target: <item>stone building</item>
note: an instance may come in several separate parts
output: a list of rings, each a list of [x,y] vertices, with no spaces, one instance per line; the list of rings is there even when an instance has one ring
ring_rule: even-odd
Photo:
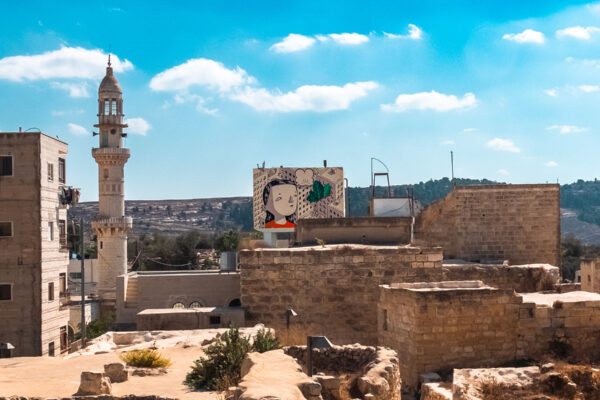
[[[97,235],[98,249],[98,272],[97,293],[102,302],[102,308],[107,311],[114,310],[116,302],[116,277],[127,273],[127,236],[132,227],[132,217],[125,217],[124,194],[124,166],[130,156],[130,150],[123,147],[123,138],[127,136],[122,129],[128,126],[123,123],[123,106],[122,91],[112,69],[109,58],[106,74],[99,87],[98,96],[98,124],[94,125],[99,131],[99,148],[92,148],[92,154],[98,165],[99,183],[99,212],[92,222],[93,231]]]
[[[15,347],[13,356],[24,356],[55,355],[68,349],[67,327],[69,319],[69,310],[65,303],[67,286],[66,279],[68,260],[67,237],[67,218],[66,207],[74,193],[66,185],[66,158],[68,147],[66,143],[39,132],[0,132],[0,343],[10,343]]]

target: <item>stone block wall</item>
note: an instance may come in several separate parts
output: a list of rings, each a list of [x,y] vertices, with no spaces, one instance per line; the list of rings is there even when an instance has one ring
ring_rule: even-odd
[[[304,248],[245,250],[240,252],[241,302],[247,311],[246,320],[248,324],[262,323],[283,333],[286,328],[285,310],[292,309],[299,315],[291,318],[291,327],[302,336],[324,334],[336,344],[359,343],[366,345],[377,345],[377,323],[376,312],[379,295],[378,285],[394,282],[440,281],[442,274],[442,254],[440,248],[346,245],[328,245]]]
[[[380,300],[378,310],[378,325],[380,344],[395,349],[398,353],[401,375],[404,385],[413,388],[418,385],[419,374],[458,367],[479,366],[485,365],[492,366],[514,360],[517,348],[516,323],[522,298],[513,294],[513,290],[500,290],[485,285],[479,281],[447,282],[383,285],[380,292]]]
[[[445,259],[463,259],[471,261],[498,260],[508,260],[513,264],[547,263],[553,265],[559,265],[560,257],[560,202],[559,185],[551,184],[542,185],[490,185],[457,187],[445,198],[433,203],[427,207],[417,216],[415,226],[415,242],[443,247]]]
[[[479,280],[490,286],[500,289],[512,289],[520,293],[526,293],[554,289],[556,284],[560,282],[560,273],[559,268],[546,264],[510,265],[494,264],[450,264],[444,263],[443,268],[443,281]]]
[[[581,275],[581,289],[584,291],[600,293],[600,259],[581,259],[580,263]]]

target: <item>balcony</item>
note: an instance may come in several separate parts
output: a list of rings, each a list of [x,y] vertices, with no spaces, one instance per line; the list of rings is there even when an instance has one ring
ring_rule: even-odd
[[[130,156],[130,150],[126,148],[110,147],[103,147],[99,148],[92,148],[92,155],[97,163],[114,164],[123,164],[127,161]]]
[[[91,225],[94,230],[101,230],[115,228],[113,229],[127,230],[131,230],[133,221],[131,217],[100,217],[93,218]]]

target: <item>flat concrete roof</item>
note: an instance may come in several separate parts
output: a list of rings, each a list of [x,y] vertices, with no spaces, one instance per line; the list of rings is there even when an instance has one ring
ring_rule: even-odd
[[[407,283],[393,283],[390,285],[381,285],[383,288],[402,289],[419,292],[428,292],[447,291],[466,290],[497,289],[487,285],[480,281],[444,281],[440,282],[429,282]]]
[[[569,303],[589,301],[596,301],[600,302],[600,294],[583,291],[572,291],[574,292],[560,293],[528,293],[520,294],[523,298],[523,303],[527,302],[534,303],[541,306],[551,306],[558,300],[564,303]]]
[[[146,309],[142,311],[137,313],[137,315],[150,315],[167,314],[202,313],[224,313],[239,312],[244,310],[240,307],[202,307],[200,308],[178,308],[156,309]]]

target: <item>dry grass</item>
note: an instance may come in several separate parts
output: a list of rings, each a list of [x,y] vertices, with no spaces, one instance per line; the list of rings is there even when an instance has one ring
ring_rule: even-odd
[[[137,350],[134,350],[122,353],[119,357],[123,361],[129,366],[141,368],[165,368],[171,365],[171,360],[163,356],[155,349],[141,349]]]
[[[291,327],[290,329],[283,329],[277,332],[277,336],[282,346],[297,346],[306,345],[307,341],[307,335],[304,331],[299,328],[295,327]]]

